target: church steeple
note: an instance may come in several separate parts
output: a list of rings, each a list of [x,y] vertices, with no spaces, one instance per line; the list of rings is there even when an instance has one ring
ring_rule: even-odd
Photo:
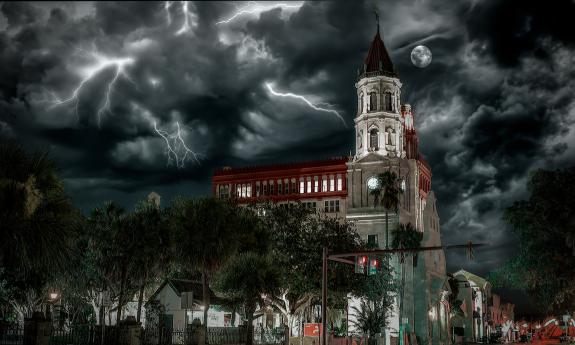
[[[363,70],[359,78],[366,76],[368,73],[379,72],[383,75],[397,77],[393,64],[380,35],[379,18],[376,11],[377,25],[377,32],[372,42],[367,55],[364,61]]]

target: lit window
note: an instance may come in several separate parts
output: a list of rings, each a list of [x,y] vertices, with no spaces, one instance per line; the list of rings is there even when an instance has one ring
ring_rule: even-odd
[[[342,190],[342,177],[339,175],[338,174],[337,181],[337,190],[340,191]]]
[[[304,181],[300,181],[300,194],[304,194],[305,192],[305,185]]]
[[[236,186],[236,197],[241,197],[241,185],[239,184],[237,185]]]
[[[330,191],[334,191],[335,189],[335,179],[333,175],[331,176],[330,177]]]
[[[328,181],[327,183],[327,178],[324,176],[322,180],[322,192],[326,192],[328,190],[327,185]]]
[[[315,178],[314,185],[314,191],[316,194],[319,190],[319,183],[317,175]]]
[[[312,179],[308,178],[307,183],[307,192],[310,193],[312,192],[311,184],[311,180]]]
[[[406,187],[406,182],[407,181],[403,180],[402,179],[401,186],[402,191],[405,191]]]
[[[251,196],[251,192],[252,188],[251,183],[247,185],[246,194],[246,195],[249,199]]]

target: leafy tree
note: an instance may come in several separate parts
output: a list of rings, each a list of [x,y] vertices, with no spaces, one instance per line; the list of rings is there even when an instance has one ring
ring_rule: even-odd
[[[79,212],[73,208],[64,191],[63,185],[58,176],[58,170],[47,152],[38,152],[28,153],[20,146],[11,142],[0,142],[0,266],[4,272],[4,278],[13,289],[11,301],[21,314],[34,311],[45,299],[46,285],[51,275],[64,269],[68,263],[72,261],[72,252],[74,235],[78,227]]]
[[[397,213],[399,206],[399,195],[401,192],[399,185],[400,180],[394,172],[386,171],[383,173],[378,175],[378,187],[370,191],[370,194],[374,196],[374,207],[379,205],[384,207],[386,216],[386,249],[389,248],[389,224],[388,220],[390,211]]]
[[[415,248],[419,247],[423,238],[423,233],[418,231],[410,222],[406,224],[400,224],[392,233],[393,237],[392,248],[396,249],[407,248]],[[402,321],[403,313],[403,306],[405,283],[405,255],[408,253],[401,252],[399,254],[401,266],[401,277],[399,305],[399,317]]]
[[[274,294],[265,294],[266,303],[272,305],[286,317],[291,335],[296,315],[301,313],[321,291],[322,258],[323,246],[327,247],[331,252],[343,252],[354,251],[361,248],[361,241],[354,228],[348,223],[340,219],[328,218],[321,218],[313,214],[304,205],[298,204],[289,206],[268,204],[261,207],[266,228],[270,229],[271,243],[271,255],[280,273],[279,287]],[[344,298],[347,293],[355,288],[353,269],[345,264],[330,263],[329,275],[328,280],[331,300]]]
[[[495,286],[504,286],[521,289],[537,301],[541,308],[549,311],[559,307],[561,312],[575,309],[575,186],[573,182],[575,178],[575,166],[561,170],[539,170],[533,173],[527,186],[530,193],[529,199],[517,201],[505,211],[504,218],[518,238],[519,244],[519,253],[501,268],[493,272],[490,277]]]
[[[174,235],[174,254],[176,259],[182,266],[199,271],[202,275],[204,314],[204,327],[207,327],[207,315],[210,304],[209,286],[213,276],[221,266],[237,253],[249,248],[257,252],[260,248],[264,247],[266,237],[260,221],[251,209],[239,207],[235,203],[213,198],[189,199],[179,198],[170,206],[170,226]]]
[[[273,263],[270,257],[251,252],[246,252],[239,254],[225,264],[218,272],[214,280],[214,289],[222,294],[227,298],[235,300],[239,300],[242,305],[247,321],[247,345],[253,344],[253,322],[257,306],[263,306],[262,294],[273,292],[278,283],[279,279],[278,272]]]
[[[134,252],[133,260],[131,261],[129,272],[138,289],[138,296],[137,321],[140,322],[145,288],[159,278],[166,275],[168,267],[171,262],[170,241],[165,212],[157,205],[151,201],[145,200],[137,204],[135,211],[131,216],[133,219],[133,245],[140,249]]]

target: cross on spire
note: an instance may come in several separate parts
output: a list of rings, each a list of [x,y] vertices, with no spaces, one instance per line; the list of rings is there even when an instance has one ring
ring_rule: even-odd
[[[379,16],[377,7],[374,2],[373,6],[373,10],[376,18],[377,28],[378,33],[380,31],[379,20]]]

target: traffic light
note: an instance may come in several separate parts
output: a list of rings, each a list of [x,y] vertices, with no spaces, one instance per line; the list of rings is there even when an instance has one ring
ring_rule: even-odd
[[[364,274],[366,273],[366,269],[368,265],[368,257],[366,256],[356,256],[355,273]]]
[[[373,257],[369,259],[369,264],[368,275],[374,275],[378,273],[380,269],[380,263],[378,258]]]

